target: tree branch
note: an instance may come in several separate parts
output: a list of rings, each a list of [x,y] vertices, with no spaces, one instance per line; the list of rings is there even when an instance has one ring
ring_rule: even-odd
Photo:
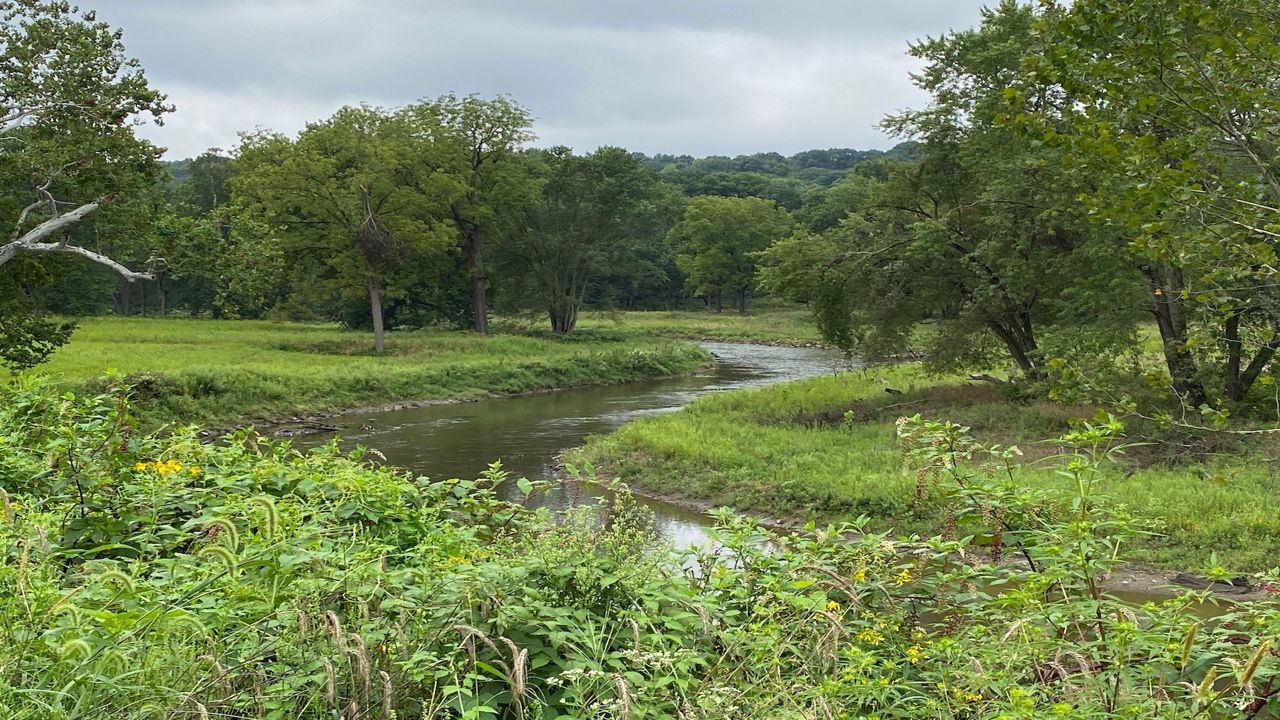
[[[112,269],[130,282],[155,279],[153,274],[148,272],[141,273],[133,271],[111,258],[83,247],[67,245],[65,241],[50,243],[37,242],[43,238],[65,230],[99,208],[100,202],[93,202],[81,206],[71,211],[49,219],[33,228],[22,236],[0,247],[0,267],[21,252],[47,253],[56,252],[63,252],[81,256]]]

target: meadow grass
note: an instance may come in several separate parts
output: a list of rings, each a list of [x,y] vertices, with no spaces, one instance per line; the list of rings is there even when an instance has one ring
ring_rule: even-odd
[[[926,418],[967,424],[977,441],[1025,447],[1023,478],[1032,483],[1068,490],[1053,466],[1058,447],[1041,442],[1067,431],[1071,418],[1091,416],[1093,408],[1040,402],[1014,402],[989,384],[963,384],[956,378],[928,379],[912,366],[898,366],[700,398],[680,412],[638,420],[607,436],[593,438],[569,459],[593,462],[601,473],[613,475],[646,490],[788,519],[834,521],[868,515],[875,529],[927,534],[939,531],[942,515],[936,504],[914,504],[915,476],[905,470],[893,427],[897,417],[919,413]],[[1280,489],[1277,485],[1277,446],[1260,443],[1234,446],[1221,453],[1180,454],[1178,448],[1134,447],[1108,475],[1103,492],[1159,526],[1160,534],[1146,537],[1130,554],[1137,563],[1183,570],[1205,567],[1213,552],[1234,569],[1257,570],[1277,566],[1280,555]]]
[[[811,312],[801,306],[755,308],[744,315],[729,311],[718,313],[706,311],[585,311],[580,317],[577,332],[589,336],[646,336],[732,342],[750,342],[792,345],[820,344],[821,340],[813,322]],[[500,323],[515,329],[542,326],[541,318],[535,324],[508,317]]]
[[[220,422],[270,418],[407,400],[457,399],[625,381],[690,372],[711,360],[702,349],[673,341],[642,337],[606,338],[564,338],[499,335],[483,337],[468,333],[433,330],[389,333],[386,352],[375,356],[369,334],[330,326],[289,323],[169,319],[101,318],[82,320],[71,341],[37,370],[69,388],[94,388],[108,369],[124,374],[137,386],[140,411],[149,421]]]

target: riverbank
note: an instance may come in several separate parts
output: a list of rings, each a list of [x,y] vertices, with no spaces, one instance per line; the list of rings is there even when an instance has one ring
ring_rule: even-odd
[[[915,502],[916,477],[905,473],[893,426],[897,417],[915,415],[965,424],[980,442],[1022,447],[1025,479],[1038,486],[1066,489],[1066,483],[1044,459],[1059,449],[1039,441],[1065,433],[1072,418],[1091,416],[1092,408],[1037,402],[1013,403],[990,384],[929,380],[910,366],[865,371],[701,398],[679,412],[635,421],[611,435],[596,437],[568,456],[571,463],[592,462],[602,474],[619,477],[645,493],[696,507],[726,506],[791,523],[839,521],[867,515],[874,530],[930,535],[943,526],[941,508]],[[1163,569],[1192,570],[1205,566],[1213,553],[1234,570],[1249,571],[1271,568],[1280,549],[1280,518],[1270,511],[1280,500],[1276,474],[1277,447],[1258,441],[1212,452],[1190,453],[1184,447],[1132,447],[1122,464],[1108,474],[1103,492],[1159,526],[1161,534],[1146,537],[1128,554],[1135,563]]]
[[[565,338],[500,335],[481,337],[469,333],[427,330],[389,333],[386,352],[374,356],[368,334],[319,325],[257,321],[222,321],[171,319],[103,318],[82,320],[71,342],[37,370],[67,389],[95,391],[104,386],[103,373],[111,368],[135,386],[137,410],[146,424],[191,423],[219,425],[296,418],[318,418],[339,410],[414,402],[457,401],[685,374],[707,366],[711,355],[691,344],[649,337]]]

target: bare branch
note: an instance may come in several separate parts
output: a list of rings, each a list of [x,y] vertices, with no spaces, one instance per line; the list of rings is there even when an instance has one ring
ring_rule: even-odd
[[[0,265],[4,265],[20,252],[48,253],[55,252],[63,252],[78,255],[110,268],[130,282],[153,279],[153,274],[148,272],[141,273],[133,271],[109,257],[82,247],[68,245],[65,241],[50,243],[37,242],[45,237],[64,231],[100,207],[100,203],[92,202],[52,218],[38,225],[20,237],[0,247]]]
[[[57,243],[36,243],[23,246],[18,250],[25,252],[47,253],[52,252],[63,252],[81,256],[112,269],[130,282],[138,280],[154,280],[154,275],[149,272],[139,273],[132,270],[106,256],[79,246],[68,245],[59,242]],[[5,248],[0,248],[0,261],[4,256]]]

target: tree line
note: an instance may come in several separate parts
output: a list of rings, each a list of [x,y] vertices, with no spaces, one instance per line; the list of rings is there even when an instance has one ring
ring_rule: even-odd
[[[14,234],[0,252],[8,346],[31,361],[65,338],[66,325],[41,319],[37,310],[139,312],[332,320],[372,329],[380,350],[384,328],[446,323],[486,333],[491,312],[540,312],[556,333],[572,332],[582,307],[674,307],[693,297],[710,308],[745,311],[748,296],[759,291],[808,304],[828,342],[872,358],[923,345],[936,370],[1009,368],[1012,377],[1122,395],[1109,379],[1140,365],[1143,327],[1154,327],[1165,368],[1149,382],[1173,393],[1190,409],[1242,402],[1259,387],[1272,387],[1280,333],[1276,240],[1279,236],[1280,12],[1264,0],[1209,5],[1186,0],[1003,2],[984,11],[978,27],[924,39],[909,47],[924,69],[912,77],[929,102],[884,118],[883,128],[902,142],[890,152],[837,149],[727,157],[649,156],[610,146],[588,152],[536,147],[531,114],[512,98],[444,95],[396,108],[348,106],[292,135],[263,131],[243,134],[238,147],[164,166],[155,147],[133,135],[132,120],[172,110],[121,46],[119,32],[62,3],[4,1],[4,118],[0,173]]]
[[[383,349],[385,329],[442,323],[486,333],[491,312],[542,312],[555,333],[572,332],[582,307],[673,308],[695,298],[718,311],[728,305],[743,311],[754,283],[755,253],[791,230],[789,211],[825,218],[842,191],[834,178],[882,152],[838,149],[732,158],[650,157],[612,146],[581,154],[564,147],[537,148],[530,112],[512,98],[445,95],[396,108],[348,106],[292,135],[262,130],[243,133],[237,147],[166,164],[159,149],[134,135],[133,126],[144,114],[158,121],[174,109],[148,84],[142,69],[123,49],[120,32],[66,4],[15,0],[5,3],[6,106],[10,113],[3,169],[16,230],[3,258],[8,312],[6,355],[12,364],[29,365],[65,340],[69,325],[43,320],[41,314],[140,314],[337,321],[373,330],[376,349]],[[61,242],[39,245],[17,239],[52,222],[58,225]]]

